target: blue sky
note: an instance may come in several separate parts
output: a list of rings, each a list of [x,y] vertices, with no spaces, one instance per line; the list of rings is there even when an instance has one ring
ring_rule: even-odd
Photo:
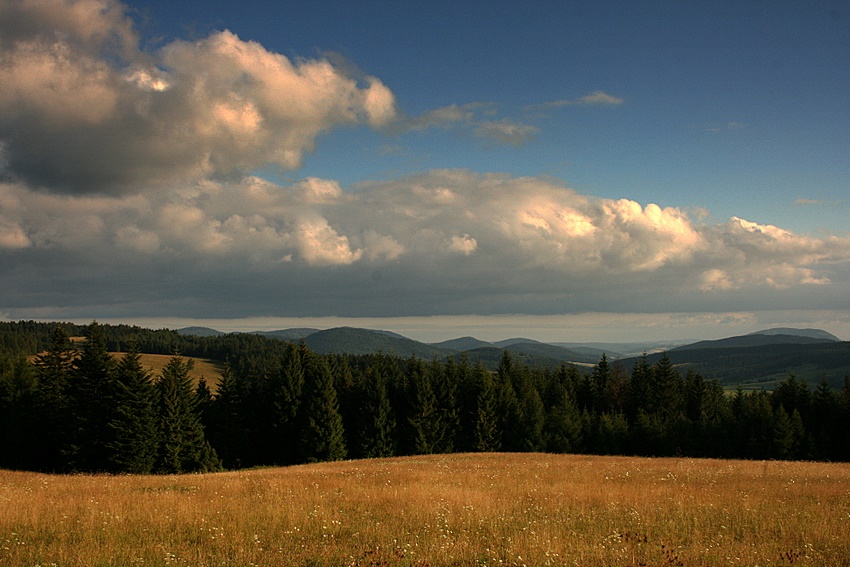
[[[465,333],[495,339],[518,334],[563,341],[725,336],[777,325],[816,326],[850,337],[850,232],[850,9],[842,2],[586,2],[128,2],[0,0],[0,81],[8,87],[0,100],[0,279],[0,317],[147,321],[177,325],[214,320],[219,327],[354,324],[381,326],[434,341]]]
[[[142,29],[169,39],[223,28],[289,57],[316,57],[332,51],[363,71],[377,76],[395,93],[400,110],[412,116],[454,104],[487,103],[495,118],[521,122],[539,129],[520,147],[485,142],[466,132],[438,132],[392,139],[363,129],[334,131],[322,141],[323,149],[308,156],[296,175],[328,176],[347,184],[433,168],[458,167],[523,175],[555,175],[576,189],[604,197],[623,197],[670,206],[702,206],[722,221],[734,215],[799,231],[847,231],[850,148],[850,23],[846,6],[839,2],[711,2],[707,3],[563,2],[385,2],[357,3],[343,2],[245,3],[192,1],[179,4],[133,3],[149,20]],[[546,110],[528,108],[556,101],[573,100],[600,90],[624,100],[619,109],[569,106]]]

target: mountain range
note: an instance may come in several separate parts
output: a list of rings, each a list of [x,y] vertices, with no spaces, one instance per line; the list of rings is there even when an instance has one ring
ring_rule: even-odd
[[[666,352],[673,364],[683,370],[693,369],[708,378],[715,378],[725,385],[741,385],[749,387],[768,387],[792,373],[799,378],[814,383],[824,378],[835,387],[840,387],[845,376],[850,376],[850,344],[821,329],[773,328],[744,335],[714,340],[617,343],[547,343],[525,338],[514,338],[490,342],[471,337],[462,337],[435,343],[420,342],[390,331],[347,327],[329,329],[297,328],[269,331],[257,331],[252,333],[272,338],[289,341],[304,341],[308,348],[318,353],[359,355],[381,353],[394,356],[443,359],[464,357],[473,362],[480,360],[489,368],[495,368],[506,349],[516,359],[530,366],[552,368],[564,363],[588,366],[596,364],[604,353],[613,364],[628,370],[643,355],[653,364]],[[226,333],[205,327],[188,327],[177,330],[181,335],[218,336]]]

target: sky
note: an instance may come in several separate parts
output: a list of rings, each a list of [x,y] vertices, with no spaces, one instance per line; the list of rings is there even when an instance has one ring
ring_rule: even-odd
[[[850,339],[850,6],[845,2],[476,2],[198,1],[0,0],[0,319],[121,322],[171,328],[199,324],[230,331],[349,325],[390,330],[431,342],[469,334],[488,341],[518,336],[561,342],[702,339],[736,335],[776,326],[817,327]]]

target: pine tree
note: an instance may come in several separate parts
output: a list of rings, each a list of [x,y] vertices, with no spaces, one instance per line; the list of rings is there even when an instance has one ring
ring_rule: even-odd
[[[631,423],[635,422],[637,415],[640,410],[651,411],[652,407],[651,394],[652,383],[651,368],[648,361],[647,354],[643,352],[643,355],[638,359],[633,367],[629,383],[629,390],[627,412],[628,417]]]
[[[158,412],[160,439],[156,470],[161,473],[172,474],[195,472],[206,472],[220,469],[220,461],[206,439],[197,406],[197,400],[189,375],[188,364],[179,356],[175,355],[166,364],[156,385],[158,393]]]
[[[546,415],[545,430],[545,451],[555,453],[566,453],[579,452],[582,446],[581,427],[581,417],[576,405],[570,398],[567,390],[563,390],[559,400],[549,408]]]
[[[413,359],[409,362],[408,403],[407,422],[408,440],[405,445],[411,454],[430,454],[435,452],[435,443],[438,435],[439,425],[439,417],[436,397],[433,390],[430,376],[421,360]]]
[[[241,468],[246,459],[245,450],[247,443],[247,435],[242,414],[242,405],[239,385],[229,361],[225,361],[214,398],[210,410],[210,417],[209,424],[205,426],[205,434],[211,445],[219,456],[224,467],[231,469]]]
[[[454,370],[444,366],[434,357],[428,367],[428,373],[436,399],[437,413],[437,421],[433,448],[435,453],[450,453],[455,451],[459,426],[457,402],[457,391],[458,387]]]
[[[88,328],[88,336],[81,355],[75,362],[73,377],[69,382],[67,393],[71,417],[70,446],[71,465],[75,470],[109,472],[112,466],[111,457],[112,430],[109,424],[115,418],[115,362],[106,349],[106,343],[102,327],[94,321]]]
[[[355,455],[362,458],[370,458],[389,457],[395,455],[394,433],[396,426],[396,422],[388,396],[386,380],[379,363],[368,368],[366,372],[361,374],[357,389],[360,410],[356,415],[356,419],[352,424],[356,429],[354,437],[356,444],[354,448]]]
[[[110,451],[110,470],[136,474],[148,474],[152,472],[156,461],[158,436],[155,401],[155,392],[149,372],[141,366],[141,358],[133,343],[118,365],[116,373],[116,384],[114,400],[115,406],[114,419],[108,424],[111,430],[109,447]]]
[[[298,460],[298,415],[300,410],[305,380],[303,362],[306,356],[306,346],[302,343],[300,347],[294,344],[290,344],[282,357],[279,370],[272,375],[269,381],[269,389],[268,396],[272,406],[272,437],[271,442],[275,445],[272,456],[273,462],[268,464],[292,464]]]
[[[67,433],[69,422],[69,408],[66,393],[77,353],[70,341],[67,331],[60,325],[54,325],[50,333],[50,343],[47,351],[36,358],[35,363],[37,371],[37,383],[34,402],[35,412],[38,417],[35,421],[33,431],[36,444],[39,448],[38,462],[33,463],[36,469],[51,472],[58,472],[64,469],[66,457],[63,453],[68,443]]]
[[[603,353],[599,361],[594,367],[591,377],[591,387],[593,399],[593,407],[598,412],[604,412],[610,409],[609,397],[608,394],[611,378],[611,369],[607,359],[607,355]]]
[[[499,404],[497,388],[494,381],[489,372],[479,360],[473,371],[478,387],[474,436],[474,450],[481,452],[494,452],[502,449],[502,439],[501,420],[499,414]]]
[[[661,412],[665,417],[669,418],[681,411],[679,389],[681,378],[678,371],[674,367],[666,351],[652,368],[649,412]]]
[[[339,410],[337,395],[334,387],[332,374],[325,360],[312,353],[308,353],[304,362],[305,378],[304,389],[302,442],[304,461],[315,462],[340,460],[346,458],[345,435],[343,423]]]
[[[38,461],[38,447],[35,443],[33,421],[38,419],[35,413],[35,392],[37,384],[34,369],[24,354],[16,354],[0,351],[0,467],[18,469],[31,469]]]

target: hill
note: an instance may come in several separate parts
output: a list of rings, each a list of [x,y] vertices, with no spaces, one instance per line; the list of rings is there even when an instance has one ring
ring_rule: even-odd
[[[776,334],[762,334],[758,333],[713,340],[699,341],[694,343],[677,347],[671,350],[671,352],[687,350],[704,349],[718,349],[780,345],[822,344],[837,342],[831,339],[817,338],[804,335]]]
[[[490,343],[473,337],[467,336],[435,343],[430,343],[433,347],[443,350],[455,351],[457,352],[468,351],[479,348],[489,347],[494,346]]]
[[[783,328],[773,328],[749,333],[752,335],[760,334],[761,335],[792,335],[839,342],[839,338],[832,334],[820,329],[816,329],[808,328],[804,329],[781,327]]]
[[[199,326],[191,326],[175,330],[180,336],[194,336],[205,337],[220,336],[226,334],[226,333],[211,328]]]
[[[320,354],[367,354],[380,353],[404,357],[414,356],[426,359],[436,356],[441,358],[451,353],[449,351],[396,335],[380,331],[348,327],[339,327],[316,332],[305,338],[308,348]]]
[[[726,386],[749,385],[771,389],[776,382],[786,379],[791,374],[814,385],[825,378],[833,388],[842,388],[845,377],[850,376],[850,342],[821,341],[811,342],[779,342],[747,346],[733,341],[732,346],[719,346],[714,340],[706,347],[676,348],[667,353],[672,363],[682,370],[693,369],[709,379],[716,379]],[[649,361],[653,365],[662,355],[658,353],[647,356]],[[637,359],[633,358],[621,361],[625,366],[631,367]]]
[[[291,328],[289,329],[270,331],[253,331],[251,334],[293,342],[297,342],[319,331],[318,329],[308,328]]]

